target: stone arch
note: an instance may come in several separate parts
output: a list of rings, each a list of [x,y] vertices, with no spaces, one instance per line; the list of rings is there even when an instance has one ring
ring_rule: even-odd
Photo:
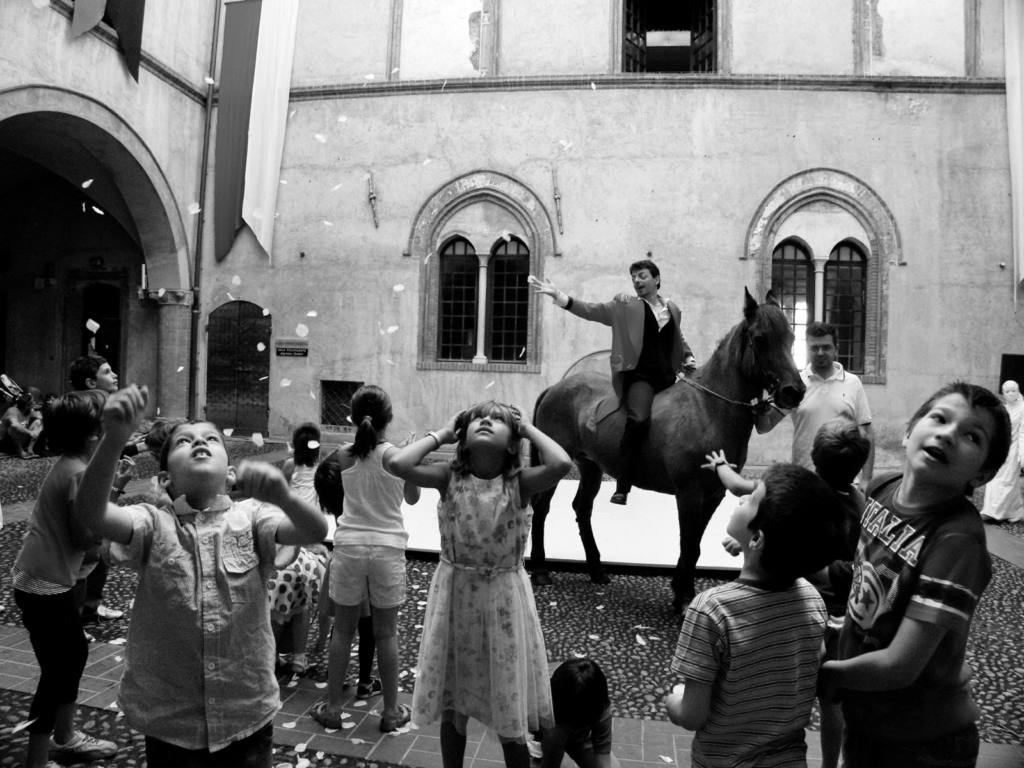
[[[867,234],[868,242],[862,244],[858,238],[850,238],[861,245],[868,259],[866,310],[865,368],[862,378],[866,383],[885,383],[886,363],[889,267],[904,265],[900,233],[895,219],[883,199],[867,184],[851,174],[832,168],[812,168],[795,174],[783,180],[765,197],[752,218],[746,234],[744,257],[756,261],[760,291],[765,292],[771,284],[771,260],[775,237],[784,222],[797,211],[820,202],[825,202],[839,207],[854,217]],[[828,253],[819,255],[827,259]]]
[[[530,252],[530,273],[541,275],[547,258],[560,255],[550,217],[539,197],[527,186],[515,178],[496,171],[476,170],[451,180],[432,194],[420,209],[413,223],[407,253],[421,264],[419,293],[421,326],[418,367],[459,370],[476,369],[478,365],[465,362],[440,362],[436,360],[438,318],[435,298],[438,294],[440,268],[436,256],[441,246],[453,236],[463,237],[473,244],[479,255],[489,254],[500,231],[475,236],[461,221],[474,206],[493,205],[505,218],[510,235],[520,239]],[[538,371],[540,366],[539,334],[537,330],[537,299],[531,292],[528,319],[530,335],[525,364],[489,363],[486,369],[513,372]]]
[[[0,144],[30,159],[79,187],[85,177],[96,179],[89,191],[138,243],[144,256],[151,285],[167,289],[191,289],[191,277],[188,241],[180,210],[165,174],[142,138],[116,113],[95,99],[66,89],[46,86],[24,86],[0,92]],[[87,156],[95,161],[86,173],[83,163]],[[75,175],[75,168],[83,168],[83,174]]]

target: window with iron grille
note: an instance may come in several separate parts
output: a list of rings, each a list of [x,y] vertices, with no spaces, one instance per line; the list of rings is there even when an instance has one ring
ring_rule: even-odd
[[[678,0],[670,3],[659,0],[623,0],[622,13],[623,29],[622,72],[717,72],[716,0]]]
[[[797,241],[785,241],[775,248],[772,257],[772,276],[771,287],[794,331],[794,352],[798,365],[802,367],[805,354],[805,333],[807,325],[813,319],[814,305],[814,284],[813,265],[807,251]]]
[[[506,235],[507,239],[498,240],[487,260],[485,294],[479,297],[480,262],[472,245],[463,238],[456,237],[443,246],[440,253],[439,305],[437,347],[438,361],[480,361],[481,356],[489,363],[526,363],[529,336],[529,316],[530,294],[527,281],[530,268],[530,251],[521,240]],[[482,312],[484,332],[482,344],[478,344],[477,334]]]
[[[328,380],[321,380],[321,411],[320,420],[322,429],[328,430],[332,429],[337,430],[353,426],[348,418],[351,412],[351,399],[358,388],[363,385],[364,382]]]
[[[810,254],[798,241],[786,240],[774,249],[772,259],[772,288],[793,328],[795,337],[793,353],[796,364],[802,368],[806,363],[806,327],[811,321],[819,320],[834,326],[836,330],[837,361],[847,370],[860,374],[865,369],[865,354],[867,258],[855,243],[845,241],[834,247],[824,267],[824,278],[819,287],[822,291],[823,317],[818,317],[816,310],[814,265]]]
[[[440,253],[440,299],[438,346],[438,359],[453,361],[473,359],[476,347],[476,318],[478,298],[478,260],[471,244],[463,238],[455,238],[446,244]]]
[[[520,240],[513,238],[494,247],[488,266],[488,282],[489,312],[486,354],[491,361],[514,362],[525,358],[528,333],[527,322],[528,316],[529,294],[527,279],[529,271],[529,250]]]
[[[825,305],[824,309],[825,321],[834,326],[838,337],[835,341],[837,348],[837,360],[848,370],[859,373],[864,367],[865,313],[866,301],[866,259],[859,247],[849,242],[842,242],[834,248],[825,264],[824,283]]]

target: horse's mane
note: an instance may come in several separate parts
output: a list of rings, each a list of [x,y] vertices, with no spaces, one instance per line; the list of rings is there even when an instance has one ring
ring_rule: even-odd
[[[776,337],[783,337],[790,332],[788,321],[783,311],[778,305],[771,302],[758,304],[755,317],[749,321],[744,317],[733,326],[718,341],[715,349],[707,363],[697,373],[698,380],[705,373],[728,370],[735,370],[743,364],[742,358],[747,348],[746,331],[748,326],[762,326],[767,334]]]

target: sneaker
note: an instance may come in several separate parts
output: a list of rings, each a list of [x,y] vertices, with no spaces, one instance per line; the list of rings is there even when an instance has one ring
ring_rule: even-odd
[[[358,683],[356,690],[356,699],[367,699],[382,692],[382,686],[380,680],[374,678],[368,683]]]
[[[50,757],[62,759],[68,761],[88,761],[109,758],[117,754],[118,746],[114,742],[96,738],[81,731],[75,731],[70,739],[64,744],[59,744],[52,736],[50,740]]]
[[[124,616],[124,612],[120,610],[107,607],[106,605],[101,603],[96,610],[96,615],[99,620],[116,620],[121,618]]]

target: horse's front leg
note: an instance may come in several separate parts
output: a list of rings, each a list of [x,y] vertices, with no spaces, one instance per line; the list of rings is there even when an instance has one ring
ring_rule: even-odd
[[[546,586],[552,584],[552,579],[546,563],[546,555],[544,543],[545,522],[550,509],[550,503],[554,493],[554,487],[541,493],[534,495],[531,500],[533,511],[531,538],[530,571],[533,584],[537,586]]]
[[[577,461],[580,474],[580,480],[577,492],[572,503],[586,559],[588,572],[593,583],[600,584],[609,583],[609,579],[602,566],[601,557],[592,528],[593,503],[601,485],[602,471],[596,463],[586,460]]]
[[[694,484],[676,494],[677,511],[680,533],[680,555],[672,582],[674,611],[681,612],[695,596],[695,580],[696,566],[700,556],[700,544],[705,530],[724,494],[722,491],[706,493],[699,485]]]

